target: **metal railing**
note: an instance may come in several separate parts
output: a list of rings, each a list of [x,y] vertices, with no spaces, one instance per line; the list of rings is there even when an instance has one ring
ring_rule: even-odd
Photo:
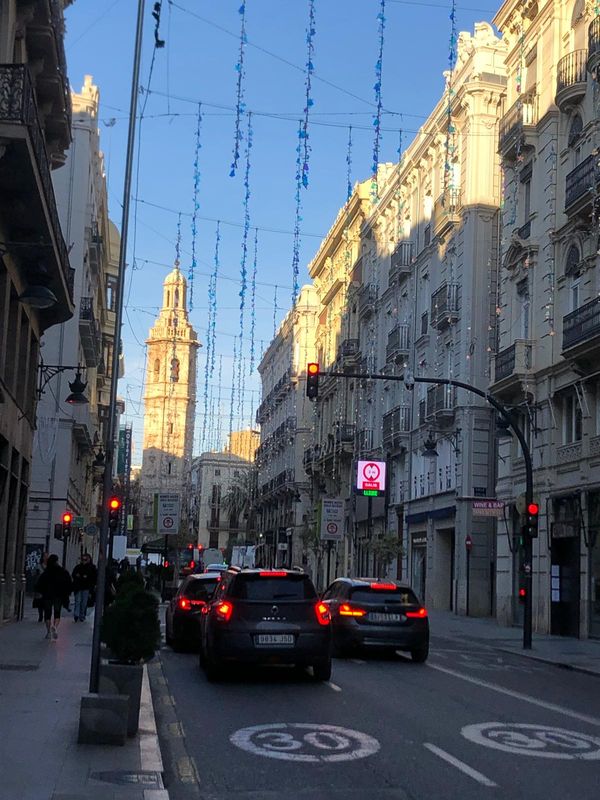
[[[397,245],[391,256],[390,263],[390,272],[396,271],[403,268],[408,268],[409,272],[414,259],[413,258],[414,245],[412,241],[402,240]]]
[[[398,406],[383,416],[383,442],[384,446],[394,446],[398,445],[400,441],[404,440],[405,436],[410,430],[410,406]]]
[[[600,176],[600,171],[598,167],[598,156],[590,155],[567,175],[565,181],[565,209],[567,209],[597,184]]]
[[[438,324],[442,319],[448,315],[456,315],[458,312],[458,284],[453,282],[445,282],[431,295],[431,310],[430,317],[432,324]]]
[[[444,385],[430,387],[427,391],[427,406],[426,415],[429,417],[442,412],[450,412],[454,410],[456,403],[456,388],[452,386]]]
[[[338,356],[342,358],[348,358],[357,355],[359,352],[359,339],[344,339],[340,345],[338,351]]]
[[[563,317],[563,349],[565,349],[600,335],[600,297],[598,297]]]
[[[588,59],[600,51],[600,16],[596,16],[592,21],[588,29]]]
[[[388,335],[386,350],[386,359],[390,359],[409,350],[409,325],[406,323],[401,323],[393,328]]]
[[[525,126],[533,126],[537,124],[538,120],[538,98],[535,89],[521,96],[501,119],[499,125],[499,146],[501,151],[504,151],[508,145],[517,140],[522,133]]]
[[[581,49],[568,54],[559,60],[557,67],[557,95],[562,91],[577,84],[585,84],[587,81],[587,71],[588,49]]]
[[[335,432],[335,440],[339,443],[352,443],[354,442],[356,426],[354,423],[338,423]]]

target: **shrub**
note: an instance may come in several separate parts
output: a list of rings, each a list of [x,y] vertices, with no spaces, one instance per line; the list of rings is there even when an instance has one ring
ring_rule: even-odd
[[[115,656],[118,661],[125,663],[135,663],[152,658],[161,641],[160,625],[158,614],[158,600],[154,595],[142,589],[137,589],[127,583],[127,589],[119,591],[115,600],[105,611],[102,622],[101,637]]]
[[[130,570],[121,573],[116,583],[117,597],[125,592],[132,591],[139,591],[144,589],[144,582],[143,577],[140,573]]]

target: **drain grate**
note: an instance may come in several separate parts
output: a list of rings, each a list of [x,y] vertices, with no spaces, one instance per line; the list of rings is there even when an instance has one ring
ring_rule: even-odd
[[[138,785],[147,788],[153,788],[160,789],[164,788],[162,777],[162,773],[154,771],[122,771],[116,770],[112,771],[95,772],[91,773],[90,778],[96,781],[121,785]]]
[[[0,663],[0,671],[34,671],[39,669],[39,664],[29,663]]]

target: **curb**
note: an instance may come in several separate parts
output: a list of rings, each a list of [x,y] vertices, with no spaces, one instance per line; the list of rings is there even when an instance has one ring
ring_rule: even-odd
[[[532,655],[525,655],[524,653],[510,649],[501,647],[495,647],[498,651],[514,655],[526,660],[530,660],[564,669],[567,670],[582,673],[593,677],[600,678],[600,672],[581,666],[554,660],[540,656]]]
[[[157,730],[153,703],[151,693],[147,665],[144,663],[141,699],[139,728],[141,769],[144,771],[155,772],[163,774],[163,762]],[[169,792],[166,788],[144,790],[144,800],[170,800]]]

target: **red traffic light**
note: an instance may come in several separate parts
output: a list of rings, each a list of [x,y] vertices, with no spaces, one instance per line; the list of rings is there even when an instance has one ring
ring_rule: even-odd
[[[191,560],[188,565],[188,566],[190,569],[194,569],[196,565],[194,560]]]
[[[519,597],[520,599],[524,599],[526,596],[526,589],[524,588],[520,588],[519,591]]]
[[[529,515],[536,516],[539,514],[539,504],[535,503],[536,502],[532,502],[528,504],[527,511]]]
[[[119,499],[115,497],[114,497],[109,500],[109,508],[114,511],[119,509],[121,505],[121,503]]]
[[[165,560],[163,566],[166,568],[170,567],[169,566],[169,561],[167,560]]]
[[[307,373],[310,375],[317,375],[319,372],[319,364],[317,363],[309,363],[307,366]]]
[[[64,512],[62,516],[62,520],[63,524],[68,524],[72,522],[72,514],[69,512]]]

